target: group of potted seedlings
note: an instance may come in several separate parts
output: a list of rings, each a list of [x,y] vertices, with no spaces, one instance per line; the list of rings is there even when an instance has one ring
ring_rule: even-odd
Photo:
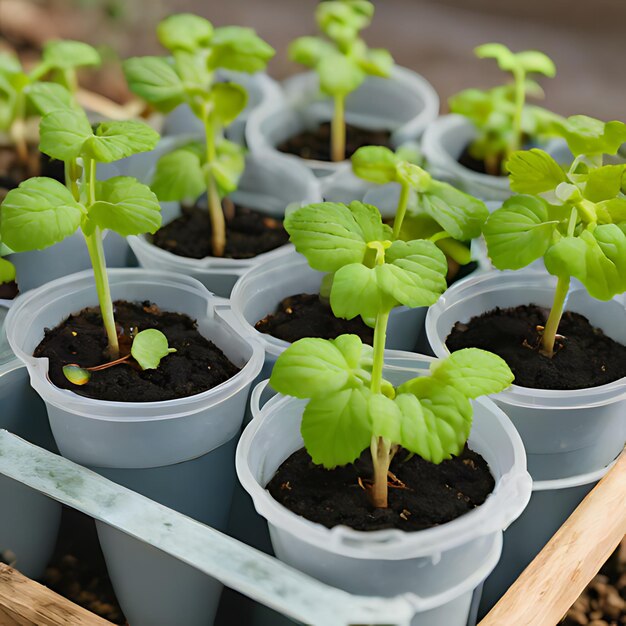
[[[515,521],[488,601],[492,603],[620,453],[626,433],[626,308],[619,296],[626,291],[626,162],[618,153],[626,138],[626,124],[581,116],[563,117],[525,102],[542,91],[531,75],[555,76],[554,63],[539,51],[513,53],[500,43],[479,46],[477,56],[495,59],[514,81],[485,91],[470,88],[450,99],[452,115],[437,118],[438,97],[422,77],[395,65],[387,50],[368,48],[361,35],[375,9],[367,0],[320,2],[315,14],[322,36],[296,39],[289,56],[315,71],[294,77],[281,89],[262,73],[275,51],[249,28],[218,27],[195,15],[174,15],[161,22],[156,33],[168,56],[130,58],[122,64],[131,90],[167,118],[164,138],[143,121],[97,121],[76,103],[77,66],[98,64],[98,53],[86,44],[64,41],[47,44],[40,63],[28,72],[10,55],[0,54],[0,242],[0,295],[9,311],[4,324],[9,346],[27,368],[31,385],[46,404],[50,427],[61,454],[220,530],[227,530],[236,469],[240,481],[267,522],[277,557],[325,582],[361,595],[412,595],[418,624],[466,625],[475,591],[501,558],[502,531]],[[154,555],[114,549],[102,530],[102,545],[123,610],[131,626],[168,624],[178,614],[187,625],[210,623],[220,595],[182,593],[168,568],[152,567]],[[106,269],[106,242],[114,233],[127,239],[142,268]],[[27,291],[29,258],[35,280],[56,262],[44,249],[61,251],[57,279]],[[548,489],[553,502],[532,509],[537,538],[531,538],[523,509]],[[149,598],[126,587],[149,570],[153,587]],[[67,243],[84,240],[91,267]],[[437,359],[416,354],[426,344],[423,329]],[[259,518],[250,508],[241,524],[255,527]],[[559,508],[558,490],[570,490],[567,501]],[[254,418],[239,437],[245,414]],[[0,548],[11,547],[9,527]]]

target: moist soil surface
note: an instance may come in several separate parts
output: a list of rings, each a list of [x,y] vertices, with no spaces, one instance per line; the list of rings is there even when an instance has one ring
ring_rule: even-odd
[[[532,304],[505,309],[498,308],[473,318],[466,323],[457,322],[445,342],[451,352],[470,347],[480,348],[496,353],[506,361],[515,375],[515,384],[525,387],[540,389],[580,389],[598,386],[612,382],[626,376],[626,347],[608,337],[599,329],[592,326],[586,318],[579,314],[571,312],[564,312],[558,331],[564,338],[557,340],[557,349],[552,359],[539,353],[538,348],[540,338],[536,327],[544,325],[550,311]]]
[[[50,159],[48,156],[41,153],[34,147],[29,147],[29,162],[27,166],[19,163],[15,152],[13,148],[5,147],[0,147],[0,200],[10,190],[18,187],[21,182],[33,176],[43,176],[52,178],[60,182],[64,183],[64,166],[63,162]]]
[[[470,511],[484,502],[496,485],[485,459],[466,447],[460,455],[435,465],[416,455],[407,458],[408,452],[402,449],[397,452],[391,464],[390,471],[396,479],[389,483],[397,486],[389,488],[389,506],[385,510],[372,507],[364,487],[372,475],[371,453],[367,449],[354,464],[328,470],[313,463],[306,450],[300,449],[289,457],[279,468],[267,487],[272,497],[293,512],[329,528],[342,524],[357,530],[371,531],[392,528],[410,531],[422,530],[448,522]]]
[[[277,146],[278,151],[295,155],[305,159],[310,159],[329,162],[333,160],[330,153],[331,145],[331,126],[330,122],[324,122],[313,130],[307,130],[288,138]],[[393,149],[390,140],[391,135],[389,131],[364,129],[346,124],[346,159],[350,158],[358,148],[371,145],[387,147]]]
[[[115,301],[114,308],[122,356],[128,354],[134,333],[154,327],[166,335],[170,347],[177,350],[163,358],[157,369],[141,370],[131,359],[131,364],[124,363],[93,373],[86,385],[78,386],[68,382],[62,371],[64,365],[75,363],[85,368],[101,365],[111,360],[106,354],[107,343],[99,308],[87,308],[71,316],[54,329],[45,329],[45,336],[34,352],[34,357],[46,357],[50,359],[49,378],[54,385],[94,399],[130,402],[162,401],[194,395],[212,388],[235,375],[239,370],[223,353],[220,349],[198,332],[196,322],[186,315],[161,311],[151,302],[135,303]]]
[[[468,144],[465,148],[458,159],[459,164],[477,173],[495,175],[490,172],[487,172],[486,165],[484,161],[473,157],[470,152],[470,147]],[[505,176],[505,174],[501,171],[500,162],[498,162],[498,172],[497,177]]]
[[[269,315],[256,323],[255,327],[258,331],[275,337],[291,343],[306,337],[314,337],[326,339],[333,339],[343,334],[357,334],[363,342],[372,345],[373,339],[373,329],[366,326],[360,317],[348,320],[335,317],[329,305],[320,300],[319,294],[298,294],[284,299],[279,303],[277,311]]]
[[[226,247],[223,257],[237,259],[247,259],[280,247],[288,242],[289,236],[283,227],[282,221],[250,208],[235,205],[234,217],[226,222]],[[190,207],[181,206],[182,215],[157,231],[152,240],[155,245],[177,255],[197,259],[212,256],[210,218],[208,209],[196,206]]]

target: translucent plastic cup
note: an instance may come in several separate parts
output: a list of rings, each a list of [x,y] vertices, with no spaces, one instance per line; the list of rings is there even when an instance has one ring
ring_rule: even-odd
[[[556,390],[534,389],[514,385],[492,398],[503,409],[515,425],[523,439],[527,454],[529,471],[535,480],[553,480],[601,470],[614,460],[623,448],[626,440],[626,377],[611,383],[597,387],[575,390]],[[428,312],[426,319],[426,333],[431,346],[437,356],[443,357],[449,354],[444,342],[457,321],[466,322],[471,318],[498,307],[505,308],[532,303],[549,309],[552,304],[557,279],[543,271],[494,272],[470,278],[450,288]],[[593,325],[602,329],[606,335],[626,345],[626,309],[619,300],[604,302],[593,299],[579,283],[573,282],[565,309],[585,315]]]
[[[302,205],[322,201],[318,182],[308,169],[301,165],[292,163],[286,158],[273,155],[246,155],[246,167],[237,191],[230,195],[234,203],[255,209],[272,217],[283,219],[287,206],[291,204]],[[208,256],[202,259],[194,259],[174,254],[153,244],[149,235],[128,237],[128,242],[142,267],[154,270],[161,269],[180,273],[195,278],[201,282],[212,292],[222,297],[229,297],[234,283],[248,268],[256,264],[263,264],[283,254],[292,247],[288,244],[248,259],[233,259]],[[192,140],[193,136],[165,138],[154,151],[124,160],[122,166],[123,170],[147,183],[152,179],[157,161],[163,155]],[[164,226],[181,215],[181,207],[179,202],[162,202],[162,219]]]
[[[41,577],[51,557],[56,543],[61,515],[61,504],[10,478],[0,475],[0,501],[2,508],[0,519],[0,553],[12,553],[15,560],[15,567],[27,577],[37,579]],[[55,452],[56,447],[49,427],[44,403],[30,386],[27,370],[20,361],[14,359],[0,366],[0,429],[6,429],[30,442]]]
[[[427,125],[437,117],[439,109],[439,99],[434,89],[423,77],[405,68],[395,67],[390,78],[368,77],[364,83],[346,99],[346,121],[362,128],[391,130],[393,146],[419,138]],[[304,72],[284,82],[285,106],[263,106],[252,113],[246,126],[246,142],[252,153],[277,152],[276,146],[287,138],[332,118],[332,101],[320,95],[318,78],[314,72]],[[325,176],[349,165],[347,161],[336,163],[304,159],[291,155],[286,155],[291,161],[303,163],[319,176]]]
[[[486,398],[474,402],[475,414],[469,445],[487,460],[496,481],[495,490],[481,506],[453,521],[427,530],[409,533],[394,529],[370,532],[355,531],[343,525],[330,529],[292,513],[272,498],[264,488],[283,461],[303,445],[300,433],[300,419],[306,402],[277,394],[259,409],[259,398],[265,386],[262,382],[254,389],[251,401],[254,418],[245,430],[238,445],[236,458],[238,479],[252,498],[257,511],[268,521],[275,554],[283,561],[325,582],[354,593],[387,597],[402,593],[411,596],[417,615],[411,624],[466,626],[473,591],[493,568],[499,557],[502,531],[522,512],[530,497],[531,480],[526,470],[525,456],[521,439],[503,412]],[[429,366],[433,359],[405,354],[400,358],[389,358],[384,376],[397,385]]]

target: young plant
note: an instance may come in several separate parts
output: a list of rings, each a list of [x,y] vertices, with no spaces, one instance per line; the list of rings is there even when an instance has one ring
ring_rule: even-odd
[[[336,0],[319,3],[316,10],[316,21],[326,39],[319,37],[301,37],[290,43],[289,54],[291,59],[315,70],[318,74],[321,90],[332,97],[334,102],[334,112],[331,125],[331,156],[333,161],[343,161],[345,157],[346,131],[345,120],[345,98],[362,84],[368,75],[389,77],[393,67],[393,58],[386,49],[369,49],[359,35],[360,31],[369,25],[374,13],[374,4],[366,0]]]
[[[82,42],[58,40],[48,42],[44,47],[41,60],[30,72],[26,72],[16,56],[6,53],[0,53],[0,130],[8,133],[12,140],[19,160],[24,165],[28,164],[28,147],[26,135],[26,119],[35,115],[44,115],[56,109],[72,107],[72,95],[78,88],[76,71],[78,67],[100,65],[100,56],[94,48]],[[49,77],[59,82],[43,82],[44,77]]]
[[[558,278],[553,305],[541,338],[541,352],[551,358],[555,351],[555,339],[568,291],[571,277],[579,279],[591,296],[600,300],[609,300],[626,289],[626,197],[622,190],[626,164],[603,165],[603,155],[614,155],[626,138],[626,125],[617,121],[606,123],[584,116],[572,116],[560,124],[560,130],[575,158],[567,172],[549,155],[540,149],[515,152],[507,163],[511,178],[511,188],[522,195],[512,197],[490,216],[484,228],[489,254],[495,266],[500,269],[520,269],[542,257],[548,272]]]
[[[465,243],[479,236],[489,213],[484,203],[470,195],[460,191],[446,183],[434,180],[428,172],[407,160],[412,155],[401,148],[395,153],[386,147],[367,146],[358,149],[352,157],[352,168],[355,174],[361,178],[379,184],[398,183],[401,190],[393,225],[393,238],[406,240],[427,239],[437,244],[448,256],[461,265],[470,263],[471,253]]]
[[[478,131],[478,136],[470,147],[470,155],[484,163],[488,174],[497,175],[504,171],[504,164],[511,153],[521,148],[524,135],[534,138],[548,133],[552,122],[560,118],[547,110],[534,106],[526,106],[527,95],[542,96],[544,90],[534,81],[528,79],[528,74],[541,74],[548,77],[554,77],[556,73],[554,64],[549,57],[539,51],[526,51],[514,53],[502,44],[491,43],[477,47],[475,53],[480,58],[495,58],[501,70],[512,73],[513,84],[498,87],[485,91],[474,89],[467,89],[452,97],[449,102],[451,112],[465,116],[473,122]]]
[[[96,366],[84,368],[77,364],[68,364],[63,367],[63,372],[68,381],[76,385],[81,386],[89,382],[92,372],[99,371],[124,363],[138,366],[141,370],[156,369],[164,357],[177,350],[169,347],[167,337],[160,331],[156,329],[147,329],[137,333],[133,339],[130,353],[107,363]]]
[[[157,133],[141,122],[103,122],[92,128],[83,110],[72,108],[53,111],[42,118],[40,125],[40,150],[49,156],[65,162],[69,188],[50,178],[36,177],[22,182],[18,188],[9,191],[0,208],[0,237],[7,246],[16,252],[47,248],[73,234],[80,227],[84,235],[94,272],[96,288],[107,337],[110,356],[114,359],[119,358],[119,347],[102,242],[102,232],[108,228],[124,236],[156,232],[161,223],[160,206],[156,197],[150,189],[133,178],[120,176],[99,182],[96,177],[97,163],[108,163],[155,148],[159,137]]]
[[[470,433],[472,414],[471,398],[500,391],[512,383],[513,377],[506,363],[495,355],[476,349],[462,350],[433,365],[430,376],[412,379],[396,388],[383,377],[384,352],[389,314],[394,307],[401,305],[415,307],[433,304],[445,289],[446,258],[431,241],[389,241],[390,228],[382,224],[379,211],[372,206],[354,202],[349,205],[326,203],[305,207],[288,216],[288,229],[297,248],[315,269],[334,273],[330,299],[334,314],[349,319],[359,315],[374,327],[374,347],[364,345],[356,335],[343,335],[334,340],[307,338],[293,343],[277,360],[269,382],[278,392],[309,400],[302,418],[301,431],[306,448],[314,462],[329,469],[354,462],[366,448],[370,447],[374,471],[370,495],[374,507],[387,507],[389,465],[400,446],[436,464],[461,451]]]
[[[205,130],[205,145],[195,144],[181,148],[163,157],[157,167],[153,187],[161,200],[196,200],[203,192],[207,191],[212,233],[212,249],[214,256],[223,256],[226,239],[225,219],[220,199],[235,189],[244,167],[243,148],[224,139],[224,129],[234,121],[247,105],[247,93],[243,87],[233,82],[219,82],[216,72],[223,69],[251,73],[263,70],[275,51],[250,29],[235,26],[216,28],[207,20],[190,14],[171,15],[160,23],[157,32],[161,44],[170,51],[171,57],[139,57],[126,60],[123,65],[129,88],[160,111],[167,112],[185,102],[202,123]]]

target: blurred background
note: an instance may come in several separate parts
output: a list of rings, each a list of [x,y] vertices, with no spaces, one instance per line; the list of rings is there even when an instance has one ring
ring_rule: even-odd
[[[556,62],[558,73],[556,79],[543,81],[547,96],[544,105],[563,115],[582,113],[605,119],[626,119],[626,0],[526,0],[519,2],[500,0],[379,0],[373,25],[364,33],[369,45],[389,48],[398,63],[424,75],[440,93],[444,111],[447,97],[466,87],[490,87],[503,79],[494,62],[476,60],[471,52],[476,45],[491,41],[504,43],[516,51],[533,48],[546,52]],[[123,78],[116,63],[117,57],[162,53],[155,36],[155,27],[159,20],[173,12],[190,11],[208,18],[217,25],[235,24],[252,27],[278,51],[268,70],[274,77],[281,78],[303,69],[286,59],[286,46],[294,37],[317,32],[313,16],[315,0],[0,0],[0,48],[10,46],[26,57],[34,57],[45,40],[55,37],[79,39],[100,47],[107,61],[103,69],[86,73],[83,84],[122,103],[128,96]]]

